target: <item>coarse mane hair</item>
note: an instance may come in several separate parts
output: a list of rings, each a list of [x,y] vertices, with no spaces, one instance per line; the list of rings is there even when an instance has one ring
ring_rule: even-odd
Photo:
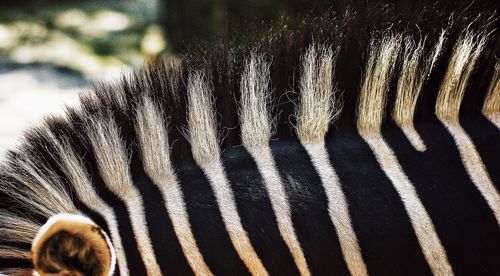
[[[81,94],[81,106],[68,108],[64,117],[47,117],[44,123],[26,132],[21,146],[10,151],[0,169],[0,265],[4,261],[22,266],[30,262],[30,245],[41,225],[50,217],[59,213],[91,213],[74,195],[76,189],[84,190],[94,179],[122,177],[109,182],[126,183],[149,162],[162,162],[161,159],[145,160],[143,144],[150,140],[140,140],[152,132],[166,135],[150,138],[170,152],[162,157],[172,159],[172,170],[187,168],[193,163],[238,146],[257,144],[270,139],[278,140],[295,139],[308,140],[321,139],[329,131],[351,131],[357,128],[369,132],[385,123],[411,127],[414,121],[433,120],[437,118],[452,119],[483,111],[497,117],[500,110],[498,50],[500,40],[496,26],[498,19],[494,5],[465,6],[460,3],[454,8],[439,3],[431,6],[423,4],[402,15],[395,6],[385,5],[359,10],[328,11],[322,16],[306,16],[299,19],[283,18],[264,31],[253,30],[245,41],[232,42],[230,38],[222,39],[209,47],[200,47],[178,56],[153,60],[112,82],[95,84],[92,91]],[[451,93],[438,95],[447,79],[454,86],[454,68],[461,70],[457,81],[461,83],[458,95]],[[127,193],[127,185],[115,188],[117,192]],[[242,93],[246,90],[263,91],[254,95]],[[211,128],[216,131],[209,133],[204,130]],[[152,128],[156,123],[160,130]]]

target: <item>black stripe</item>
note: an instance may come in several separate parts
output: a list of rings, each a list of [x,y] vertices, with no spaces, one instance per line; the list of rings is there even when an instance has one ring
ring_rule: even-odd
[[[432,273],[425,259],[403,204],[393,185],[384,173],[368,145],[355,131],[346,129],[341,132],[331,131],[327,136],[327,146],[330,159],[340,179],[348,203],[354,230],[357,236],[368,271],[372,275],[428,275]]]
[[[29,269],[33,268],[33,266],[31,260],[15,259],[4,258],[0,258],[0,271],[4,269],[16,269],[20,268],[25,269]]]
[[[91,177],[90,181],[91,181],[99,197],[109,205],[114,210],[123,247],[127,260],[127,264],[130,272],[139,275],[147,275],[145,265],[139,252],[138,246],[132,227],[128,210],[126,204],[111,191],[107,187],[104,181],[98,173],[97,162],[92,152],[87,152],[87,154],[82,153],[78,156],[84,156],[83,162],[86,167]]]
[[[119,233],[127,260],[128,267],[130,272],[137,275],[146,275],[146,269],[139,252],[138,245],[133,232],[130,219],[130,215],[124,202],[123,202],[107,188],[102,180],[97,175],[93,175],[93,182],[100,197],[113,208],[117,220]]]
[[[205,261],[211,270],[215,275],[249,275],[247,268],[241,260],[232,244],[228,233],[225,227],[212,189],[209,182],[201,169],[193,163],[186,161],[182,163],[175,163],[178,179],[181,185],[192,230],[201,253]]]
[[[133,232],[129,214],[126,205],[111,191],[107,187],[104,181],[98,173],[97,162],[93,152],[84,150],[85,146],[78,146],[74,148],[77,152],[77,155],[82,157],[83,164],[90,177],[90,180],[98,196],[112,208],[114,212],[118,226],[118,230],[122,241],[123,249],[127,259],[127,264],[130,272],[139,275],[146,275],[146,269],[139,252],[138,245]],[[79,138],[72,140],[76,143],[79,143]]]
[[[498,192],[500,189],[500,143],[499,145],[500,137],[500,130],[490,121],[481,114],[467,114],[467,116],[461,116],[460,121],[462,126],[472,140],[484,164],[493,183],[496,187]]]
[[[326,195],[320,179],[306,151],[301,144],[297,140],[283,141],[277,142],[272,142],[271,147],[277,166],[285,185],[292,209],[292,218],[296,232],[306,258],[310,270],[313,275],[348,275],[349,273],[341,251],[339,242],[335,230],[328,213],[328,205]],[[294,181],[290,182],[290,176]]]
[[[75,207],[86,215],[104,231],[107,235],[116,250],[117,244],[114,243],[113,238],[111,235],[110,229],[108,224],[104,218],[104,217],[99,214],[100,213],[95,212],[82,202],[76,197],[73,197],[72,200],[75,205]],[[120,274],[118,259],[116,261],[114,274],[115,276],[119,276]]]
[[[109,239],[113,242],[109,226],[106,220],[98,213],[94,211],[88,206],[80,200],[71,184],[66,178],[62,178],[62,180],[67,187],[71,187],[71,193],[75,193],[71,195],[71,199],[76,208],[81,212],[87,216],[96,224],[107,234]],[[63,175],[63,173],[58,171],[58,175]],[[112,246],[117,246],[113,244],[114,245]]]
[[[138,138],[139,135],[133,121],[115,104],[111,106],[115,120],[119,128],[120,136],[123,140],[123,144],[127,146],[130,157],[130,166],[129,166],[133,184],[141,195],[146,227],[152,246],[156,259],[162,273],[168,275],[194,275],[183,253],[174,230],[173,226],[165,206],[165,200],[162,196],[161,192],[155,184],[145,172],[141,157]],[[128,101],[128,110],[136,110],[136,102],[132,101]],[[136,274],[132,268],[131,274]]]
[[[76,197],[73,197],[72,200],[75,205],[76,208],[88,217],[104,231],[105,231],[111,241],[112,240],[111,233],[110,235],[109,227],[106,221],[103,216],[102,217],[99,213],[95,212],[82,202]]]
[[[142,197],[147,227],[158,265],[159,265],[163,274],[168,275],[194,275],[194,274],[185,257],[177,237],[173,228],[172,222],[165,206],[165,200],[162,196],[161,192],[151,179],[147,175],[143,169],[142,163],[136,155],[137,151],[134,151],[131,164],[131,171],[133,178],[133,183],[140,192]]]
[[[90,150],[91,146],[84,140],[86,131],[84,123],[82,122],[77,113],[70,115],[74,120],[72,129],[66,129],[70,127],[64,124],[57,124],[53,121],[51,130],[55,133],[65,132],[75,151],[76,155],[80,157],[85,170],[88,174],[92,185],[99,197],[113,209],[117,221],[119,234],[121,239],[125,255],[127,259],[127,264],[130,272],[137,275],[146,275],[146,269],[141,257],[131,224],[128,211],[126,205],[111,191],[107,187],[104,181],[99,174],[94,151]],[[61,171],[58,175],[64,175]],[[51,149],[55,152],[57,150]]]
[[[447,255],[455,273],[461,275],[499,275],[498,258],[500,254],[500,230],[491,210],[486,203],[484,199],[469,178],[463,165],[457,148],[453,139],[442,124],[435,120],[415,125],[418,131],[427,147],[426,151],[422,153],[415,151],[399,128],[388,126],[383,132],[384,137],[396,154],[402,167],[414,185],[435,226],[437,232],[445,248]]]
[[[243,226],[247,232],[254,248],[268,272],[272,275],[299,275],[299,272],[295,264],[292,256],[286,244],[281,236],[277,225],[276,218],[261,176],[255,163],[251,156],[244,147],[237,147],[223,153],[222,158],[229,182],[234,193],[239,215],[240,215]]]
[[[0,270],[4,269],[13,268],[24,268],[28,269],[33,268],[33,263],[32,265],[31,259],[26,260],[24,259],[13,259],[5,257],[0,257]],[[2,241],[2,246],[17,248],[30,252],[31,248],[31,244],[28,244],[16,242],[8,242]]]

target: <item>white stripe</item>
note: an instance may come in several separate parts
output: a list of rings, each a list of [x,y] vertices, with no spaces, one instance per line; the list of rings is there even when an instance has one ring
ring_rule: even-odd
[[[301,274],[302,275],[311,275],[303,252],[295,232],[292,220],[290,207],[287,195],[284,188],[284,185],[277,170],[276,165],[269,147],[268,145],[267,146],[251,147],[247,147],[247,149],[255,161],[262,177],[276,218],[281,237],[282,237],[288,247]]]
[[[201,253],[197,245],[189,223],[188,216],[181,191],[176,180],[173,179],[170,181],[159,180],[157,185],[165,199],[165,205],[172,222],[177,238],[178,238],[184,254],[190,266],[196,275],[213,275],[209,268],[205,262]]]
[[[126,205],[129,216],[132,226],[135,238],[136,239],[141,257],[146,267],[147,273],[152,276],[157,275],[162,275],[160,268],[157,262],[148,231],[142,202],[142,198],[139,192],[135,188],[128,197],[120,198]]]
[[[458,122],[441,121],[452,136],[458,148],[464,165],[470,178],[485,199],[489,206],[492,210],[497,221],[500,226],[500,196],[487,172],[483,162],[473,143],[470,138],[463,129]]]
[[[416,150],[422,152],[426,151],[426,146],[419,134],[415,129],[413,125],[403,125],[405,126],[400,126],[400,128],[411,144]]]
[[[486,115],[485,115],[487,119],[489,119],[500,131],[500,114],[495,114],[489,115],[490,114]]]
[[[439,239],[432,221],[420,200],[414,187],[402,169],[394,153],[387,144],[379,132],[364,133],[360,131],[361,135],[371,148],[382,169],[396,189],[403,203],[425,257],[434,275],[453,275],[452,269],[447,257],[446,252]]]
[[[500,129],[500,60],[497,60],[492,77],[483,105],[482,112],[496,127]]]
[[[247,234],[242,225],[237,209],[234,196],[226,176],[220,157],[220,151],[216,129],[215,113],[213,107],[213,101],[210,95],[210,88],[205,75],[199,72],[195,72],[190,75],[187,86],[189,107],[188,119],[189,135],[193,157],[198,165],[202,168],[207,177],[214,192],[221,215],[233,245],[242,260],[253,275],[268,275],[268,274],[251,244]]]
[[[88,207],[95,212],[101,215],[105,220],[108,226],[113,245],[116,252],[116,256],[120,273],[120,275],[130,275],[129,271],[126,258],[124,251],[122,242],[121,237],[118,230],[118,225],[116,217],[112,208],[103,202],[102,199],[98,198],[96,194],[87,194],[86,196],[93,198],[93,201],[87,201],[82,198],[86,197],[81,194],[82,191],[77,190],[77,194],[80,200]]]
[[[220,159],[209,163],[210,164],[199,164],[202,169],[208,178],[215,195],[221,215],[232,242],[238,254],[249,270],[252,275],[269,275],[257,254],[253,248],[247,234],[242,225],[236,206],[234,195],[231,189],[221,162]]]
[[[349,270],[351,274],[356,276],[361,275],[368,275],[367,269],[363,259],[356,235],[351,222],[347,202],[343,193],[339,179],[330,163],[323,139],[316,142],[302,143],[309,155],[315,168],[321,179],[328,201],[328,210],[330,218],[336,230],[339,240],[342,252]]]
[[[164,121],[160,111],[150,98],[145,97],[142,105],[138,108],[137,115],[137,125],[138,137],[140,144],[144,168],[162,194],[168,214],[172,222],[173,228],[181,246],[183,252],[191,268],[196,275],[213,275],[206,263],[197,245],[192,231],[184,201],[182,192],[170,160],[170,155],[168,143],[168,135],[166,129],[163,124]]]
[[[121,238],[119,233],[117,220],[113,209],[100,198],[93,187],[92,183],[87,172],[86,172],[82,163],[76,155],[73,149],[66,142],[60,143],[50,132],[48,137],[49,137],[58,150],[61,157],[61,166],[66,176],[71,183],[76,192],[78,198],[89,208],[103,217],[108,226],[115,251],[119,269],[121,275],[130,275],[126,259]]]
[[[245,69],[241,77],[240,88],[241,86],[241,106],[240,110],[241,131],[243,144],[252,156],[256,163],[265,185],[277,223],[280,234],[290,251],[297,267],[302,275],[310,275],[309,269],[293,226],[290,207],[283,183],[278,172],[269,147],[269,141],[272,135],[273,129],[273,124],[270,119],[269,109],[271,100],[270,98],[271,94],[268,89],[269,85],[270,73],[269,68],[270,64],[265,60],[263,56],[252,54],[249,61],[245,65]]]
[[[459,120],[460,107],[466,91],[468,81],[476,64],[479,59],[481,53],[485,47],[489,38],[488,33],[482,32],[475,34],[471,31],[468,28],[460,38],[455,46],[453,54],[449,62],[447,71],[438,95],[435,108],[435,112],[438,118],[447,129],[452,136],[459,150],[462,161],[470,178],[485,199],[492,210],[497,221],[500,225],[500,195],[494,186],[476,149],[472,141],[460,125]],[[483,107],[483,114],[491,115],[498,114],[499,100],[497,87],[498,73],[498,67],[495,65],[495,72],[487,94]],[[499,126],[494,121],[498,119],[493,118],[492,122]]]
[[[142,200],[142,196],[132,182],[129,167],[129,162],[125,147],[120,136],[116,125],[111,118],[101,120],[96,120],[92,122],[89,130],[89,137],[94,151],[100,174],[106,185],[117,197],[125,203],[129,216],[135,238],[138,246],[139,252],[147,270],[147,274],[151,276],[161,275],[161,271],[156,259],[149,235]]]

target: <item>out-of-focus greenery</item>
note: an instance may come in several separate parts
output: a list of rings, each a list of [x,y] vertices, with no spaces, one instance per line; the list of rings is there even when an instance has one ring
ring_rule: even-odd
[[[53,66],[79,72],[88,78],[100,78],[104,76],[115,75],[123,68],[142,63],[145,57],[153,57],[161,53],[180,53],[201,44],[208,45],[218,36],[230,36],[233,40],[246,35],[257,26],[262,27],[283,15],[293,16],[310,11],[324,11],[334,5],[343,5],[347,0],[157,0],[55,0],[51,1],[35,0],[7,1],[0,10],[0,67],[3,59],[16,64],[39,64]]]
[[[165,0],[159,2],[159,15],[158,19],[161,25],[166,27],[165,31],[169,40],[169,50],[176,52],[184,52],[188,49],[195,47],[201,42],[210,44],[216,38],[222,36],[236,41],[257,29],[270,28],[272,24],[283,16],[298,20],[305,14],[321,14],[330,8],[345,10],[348,0]]]
[[[35,1],[20,0],[20,3],[12,2],[0,10],[0,57],[14,63],[21,64],[48,64],[80,72],[85,76],[93,78],[112,74],[124,67],[134,64],[140,64],[146,56],[154,56],[166,48],[166,41],[160,27],[155,24],[156,9],[155,1],[132,1],[128,0],[118,1]]]
[[[419,2],[433,2],[429,0],[416,1],[378,0],[212,0],[24,0],[11,0],[2,2],[0,10],[0,65],[3,58],[16,63],[27,64],[37,63],[50,64],[78,71],[87,76],[101,76],[122,67],[139,64],[147,57],[155,56],[160,53],[182,53],[201,44],[208,45],[221,36],[237,41],[259,29],[271,27],[273,22],[284,16],[300,22],[302,14],[321,14],[330,9],[341,13],[351,8],[359,14],[366,16],[370,14],[370,10],[394,9],[400,17],[413,17]],[[452,0],[444,6],[455,8]]]

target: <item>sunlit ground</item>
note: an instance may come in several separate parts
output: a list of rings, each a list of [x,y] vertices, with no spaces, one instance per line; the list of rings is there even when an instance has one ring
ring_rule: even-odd
[[[64,104],[77,104],[77,93],[89,89],[91,81],[100,81],[112,78],[140,63],[147,57],[155,56],[164,50],[168,45],[161,28],[154,23],[155,9],[155,0],[150,0],[130,1],[56,1],[62,3],[54,4],[37,4],[43,6],[28,6],[0,9],[0,160],[6,150],[18,144],[23,131],[30,126],[38,124],[45,114],[61,114]]]

